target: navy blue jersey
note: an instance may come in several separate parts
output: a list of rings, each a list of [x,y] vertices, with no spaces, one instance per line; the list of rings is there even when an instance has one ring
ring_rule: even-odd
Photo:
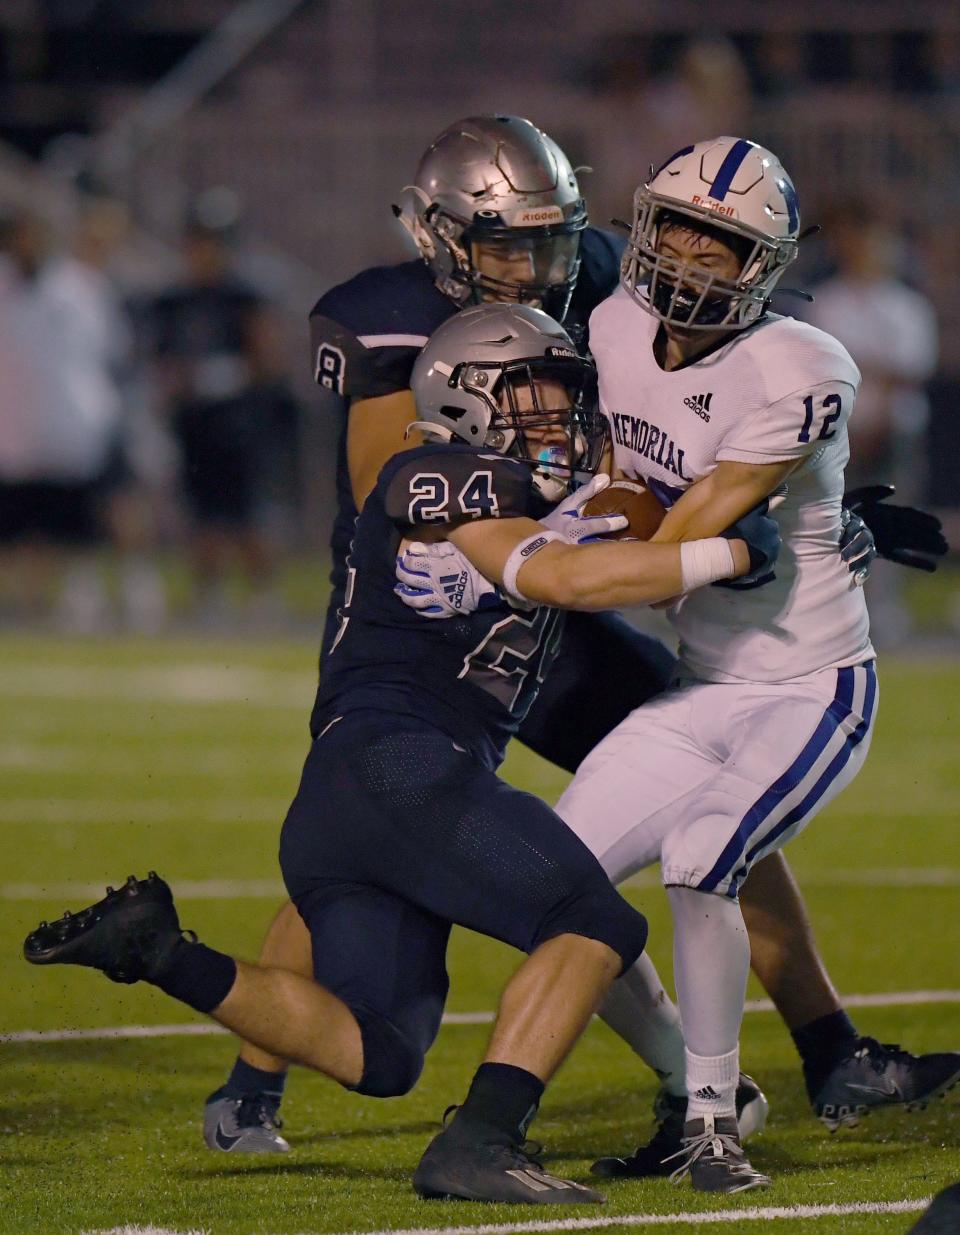
[[[336,632],[336,610],[342,605],[346,580],[345,562],[357,514],[346,462],[346,419],[350,400],[380,397],[408,388],[415,359],[431,334],[457,311],[457,305],[436,288],[433,275],[421,259],[397,265],[371,268],[324,294],[311,312],[311,342],[315,381],[334,395],[343,423],[338,448],[337,477],[338,508],[331,540],[332,562],[332,591],[323,646],[325,655]],[[616,289],[625,237],[589,227],[581,235],[581,266],[564,326],[582,351],[587,351],[587,322],[595,307]]]
[[[468,446],[433,444],[396,455],[385,465],[357,523],[347,566],[349,576],[337,633],[327,654],[311,725],[315,737],[338,715],[370,709],[417,717],[444,731],[487,766],[494,769],[502,759],[507,741],[516,731],[558,649],[561,631],[561,612],[543,607],[523,613],[503,603],[494,608],[440,621],[426,620],[395,596],[395,561],[401,539],[419,525],[461,523],[467,518],[538,516],[545,510],[528,465]]]

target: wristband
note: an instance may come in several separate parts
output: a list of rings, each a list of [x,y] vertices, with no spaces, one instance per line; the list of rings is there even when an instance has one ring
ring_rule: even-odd
[[[509,595],[521,601],[529,601],[517,587],[517,576],[521,567],[531,557],[553,541],[564,541],[562,534],[548,529],[542,532],[533,534],[517,544],[510,554],[503,568],[503,589]]]
[[[732,578],[737,571],[730,542],[721,536],[680,543],[682,590],[687,592],[719,580]]]

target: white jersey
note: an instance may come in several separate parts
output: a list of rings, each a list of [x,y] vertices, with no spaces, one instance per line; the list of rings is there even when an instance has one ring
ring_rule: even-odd
[[[865,599],[838,553],[844,468],[849,456],[847,427],[861,375],[844,347],[828,334],[795,319],[771,315],[706,356],[667,373],[654,358],[653,343],[660,323],[621,289],[595,310],[590,319],[590,347],[597,361],[601,407],[611,423],[615,469],[648,485],[667,506],[724,460],[758,465],[793,459],[803,460],[789,478],[786,500],[775,510],[783,541],[774,580],[751,591],[703,587],[681,598],[668,614],[679,636],[681,664],[695,676],[710,681],[782,682],[824,669],[856,664],[872,656]]]

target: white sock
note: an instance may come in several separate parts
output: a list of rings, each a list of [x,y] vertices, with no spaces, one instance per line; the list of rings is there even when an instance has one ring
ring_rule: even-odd
[[[686,1070],[688,1095],[687,1120],[696,1119],[709,1115],[713,1117],[735,1115],[735,1097],[739,1074],[739,1047],[721,1056],[701,1056],[686,1050]]]
[[[697,1117],[695,1113],[733,1114],[737,1075],[736,1059],[750,960],[750,944],[738,901],[685,887],[674,886],[667,889],[674,920],[674,968],[680,1014],[687,1047],[687,1073],[688,1118]],[[722,1082],[727,1091],[705,1111],[695,1093],[708,1087],[714,1089]],[[711,1080],[710,1068],[720,1060],[728,1070]],[[694,1065],[705,1069],[692,1075]]]
[[[600,1016],[660,1078],[669,1094],[676,1096],[685,1095],[685,1051],[678,1010],[667,994],[652,961],[644,952],[636,963],[612,985],[600,1009]]]

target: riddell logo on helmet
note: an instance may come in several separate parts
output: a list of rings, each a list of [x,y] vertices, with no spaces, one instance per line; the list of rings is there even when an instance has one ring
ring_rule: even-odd
[[[562,209],[558,206],[523,209],[516,218],[516,225],[540,225],[563,222],[564,217]]]
[[[699,195],[694,194],[692,198],[692,203],[720,214],[731,217],[736,217],[736,211],[734,207],[725,205],[715,201],[711,198],[704,198]]]

